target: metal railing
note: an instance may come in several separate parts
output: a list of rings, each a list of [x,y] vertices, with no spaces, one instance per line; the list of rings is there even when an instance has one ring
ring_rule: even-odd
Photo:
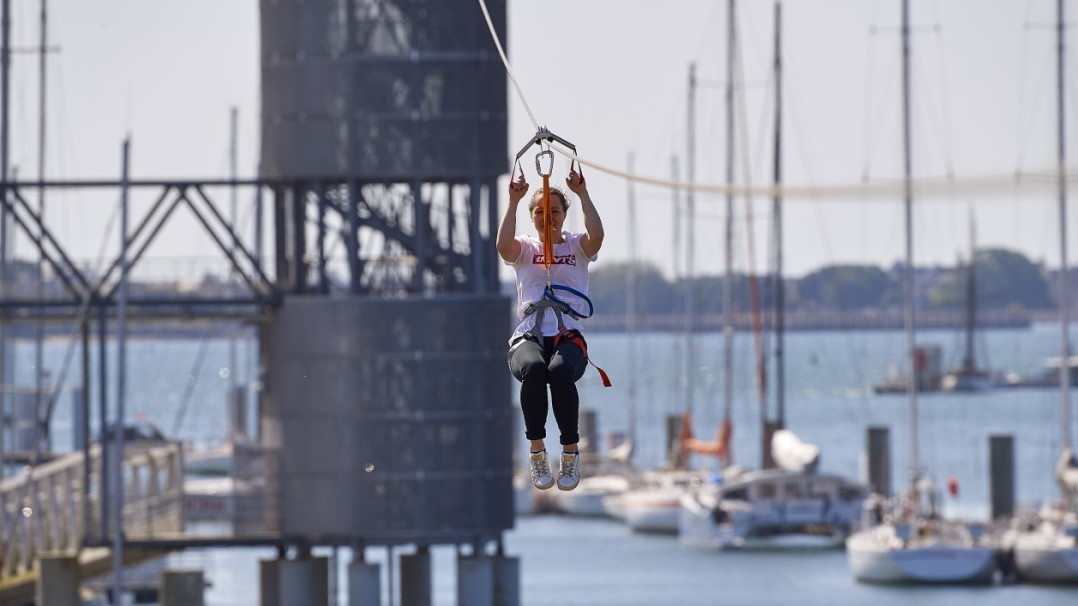
[[[0,537],[0,587],[7,580],[34,574],[40,555],[78,555],[88,539],[99,538],[102,518],[101,450],[98,444],[90,449],[90,463],[87,467],[83,452],[71,453],[36,468],[32,471],[0,482],[0,519],[2,526]],[[133,540],[154,538],[164,535],[175,536],[183,531],[183,454],[179,442],[148,448],[126,448],[123,464],[124,500],[123,512],[124,538]],[[86,469],[91,470],[87,482]]]

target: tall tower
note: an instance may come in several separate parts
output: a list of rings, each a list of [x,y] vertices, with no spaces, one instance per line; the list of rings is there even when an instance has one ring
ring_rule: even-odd
[[[515,414],[503,355],[510,324],[508,299],[498,293],[495,239],[497,228],[497,179],[507,168],[506,76],[478,4],[472,0],[262,0],[262,130],[260,178],[273,186],[276,289],[286,296],[262,331],[261,354],[265,370],[260,415],[262,444],[279,452],[276,489],[280,531],[287,536],[340,537],[361,544],[426,544],[497,540],[512,524],[512,451]],[[505,0],[486,0],[497,31],[505,32]]]

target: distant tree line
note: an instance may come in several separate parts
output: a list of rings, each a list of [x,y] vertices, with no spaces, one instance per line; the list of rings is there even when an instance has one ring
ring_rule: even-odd
[[[785,308],[791,311],[828,309],[848,311],[902,307],[903,298],[904,264],[897,263],[888,269],[870,265],[840,264],[825,266],[802,277],[782,279]],[[973,267],[975,298],[977,309],[1003,309],[1016,306],[1032,310],[1056,309],[1058,271],[1050,271],[1019,253],[999,248],[977,250]],[[915,267],[916,305],[922,309],[960,309],[965,305],[969,270],[968,264],[948,267]],[[635,310],[639,314],[678,313],[682,311],[689,284],[686,279],[668,280],[654,264],[637,264],[635,274]],[[627,302],[626,292],[629,265],[625,263],[598,264],[593,266],[590,281],[590,295],[597,311],[614,314],[625,313]],[[694,312],[703,313],[723,313],[724,276],[699,276],[691,281]],[[751,310],[751,279],[745,273],[736,273],[731,281],[734,312]],[[773,276],[759,275],[755,280],[761,308],[773,308],[779,286]]]

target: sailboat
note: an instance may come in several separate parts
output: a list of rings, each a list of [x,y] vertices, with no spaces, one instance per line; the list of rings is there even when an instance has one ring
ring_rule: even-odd
[[[1004,546],[1012,560],[1014,568],[1020,578],[1026,581],[1040,583],[1078,583],[1078,516],[1075,505],[1078,500],[1078,461],[1070,447],[1064,447],[1056,466],[1055,475],[1062,494],[1060,506],[1044,508],[1031,518],[1020,517],[1015,520],[1013,529],[1004,539]]]
[[[908,493],[888,515],[866,515],[865,527],[851,535],[846,541],[847,559],[854,577],[859,582],[882,583],[989,583],[996,572],[996,548],[977,542],[963,523],[941,520],[935,505],[937,501],[930,480],[922,475],[919,459],[917,402],[918,389],[913,384],[907,391],[911,456]],[[909,368],[917,368],[913,299],[914,288],[912,254],[912,171],[910,130],[910,61],[908,0],[902,0],[903,124],[905,229],[904,319]]]
[[[964,321],[965,351],[960,365],[944,374],[941,380],[941,390],[953,392],[969,392],[980,391],[994,387],[1001,382],[994,373],[978,367],[975,358],[976,304],[976,261],[975,229],[971,218],[970,225],[970,255],[965,274],[964,303]]]
[[[857,518],[868,491],[866,486],[838,475],[818,473],[820,452],[818,447],[803,442],[791,431],[784,428],[784,391],[782,263],[781,181],[781,3],[775,2],[775,62],[776,88],[773,182],[776,193],[772,204],[776,246],[775,269],[775,359],[777,420],[767,421],[764,353],[760,347],[757,353],[757,378],[763,416],[762,434],[764,449],[760,471],[725,467],[721,482],[705,483],[683,496],[679,527],[679,541],[689,546],[711,549],[740,548],[815,548],[841,546]],[[730,427],[725,420],[715,441],[689,443],[696,452],[708,452],[721,458],[728,458]],[[759,317],[758,297],[753,296],[754,319]],[[757,337],[761,329],[758,321],[753,322]]]
[[[1060,404],[1061,451],[1054,474],[1062,496],[1059,506],[1044,509],[1032,520],[1018,520],[1018,527],[1005,539],[1018,576],[1026,581],[1052,583],[1078,583],[1078,462],[1072,449],[1070,400],[1071,372],[1070,364],[1058,364],[1058,380]],[[1069,310],[1067,236],[1067,184],[1065,176],[1066,161],[1064,139],[1065,135],[1064,74],[1065,25],[1063,0],[1057,0],[1057,130],[1058,191],[1061,259],[1059,300],[1060,318],[1060,360],[1072,359],[1069,333]]]

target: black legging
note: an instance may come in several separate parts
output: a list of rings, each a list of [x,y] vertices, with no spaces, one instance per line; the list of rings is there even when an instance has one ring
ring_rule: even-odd
[[[508,363],[513,376],[521,381],[520,401],[525,423],[526,439],[538,440],[546,438],[546,424],[548,407],[547,396],[547,387],[549,383],[554,415],[560,431],[560,445],[576,444],[579,440],[578,425],[579,398],[575,383],[582,377],[588,363],[581,348],[563,337],[555,350],[553,346],[554,337],[543,337],[544,343],[542,347],[529,336],[516,341],[508,352]]]

